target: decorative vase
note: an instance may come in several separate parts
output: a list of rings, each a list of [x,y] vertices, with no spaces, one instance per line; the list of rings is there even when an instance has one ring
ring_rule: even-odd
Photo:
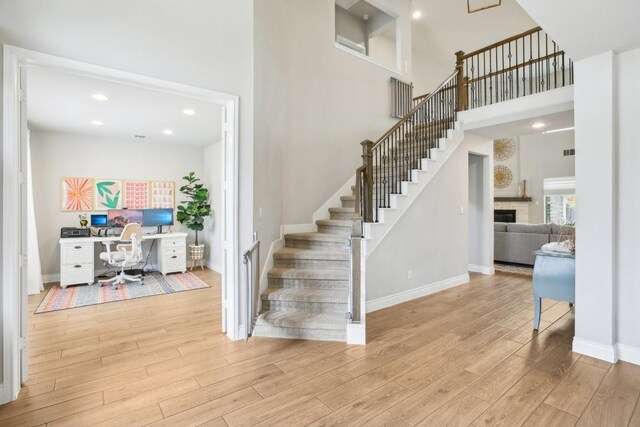
[[[522,193],[521,197],[525,198],[528,197],[527,194],[527,180],[523,180],[522,189]]]

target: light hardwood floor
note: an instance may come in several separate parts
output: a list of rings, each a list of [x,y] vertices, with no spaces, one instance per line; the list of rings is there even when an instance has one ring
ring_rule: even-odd
[[[355,346],[337,343],[256,338],[246,342],[229,342],[220,331],[220,280],[216,272],[197,272],[212,288],[29,316],[30,378],[17,401],[0,407],[0,426],[46,425],[52,426],[230,426],[249,425],[272,426],[324,425],[385,426],[617,426],[640,425],[640,367],[624,363],[613,365],[571,353],[574,317],[567,304],[544,301],[540,334],[533,334],[530,277],[504,275],[488,276],[472,275],[471,283],[368,315],[368,346]],[[30,298],[30,309],[33,313],[41,296]]]

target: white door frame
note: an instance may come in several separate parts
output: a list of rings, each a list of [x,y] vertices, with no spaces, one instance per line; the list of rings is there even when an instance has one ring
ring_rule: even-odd
[[[26,242],[21,246],[21,232],[26,226],[25,213],[20,210],[20,194],[26,190],[26,173],[21,162],[21,97],[27,92],[20,85],[20,72],[28,67],[43,67],[157,91],[199,99],[221,105],[226,112],[226,121],[223,125],[224,202],[223,219],[225,240],[224,244],[223,299],[223,330],[231,340],[241,339],[240,318],[237,311],[240,270],[238,243],[239,230],[238,215],[239,200],[238,185],[239,180],[238,169],[239,100],[238,96],[95,65],[4,44],[3,109],[3,209],[2,225],[3,247],[2,265],[3,353],[3,379],[4,393],[0,393],[0,404],[16,399],[20,388],[21,369],[20,356],[21,342],[20,319],[26,309],[21,303],[22,286],[26,287],[26,265],[21,265],[20,248],[26,249]]]

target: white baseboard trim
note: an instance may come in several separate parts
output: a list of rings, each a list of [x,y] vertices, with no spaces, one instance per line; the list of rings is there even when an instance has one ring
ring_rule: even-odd
[[[347,324],[347,336],[346,340],[347,344],[362,345],[366,345],[366,324],[362,323],[358,324]]]
[[[430,284],[384,297],[373,300],[367,302],[366,309],[367,313],[375,311],[409,301],[422,297],[469,282],[470,281],[469,274],[465,274],[454,277]]]
[[[616,346],[618,358],[623,361],[635,364],[640,366],[640,348],[623,344],[617,344]]]
[[[574,337],[572,347],[572,351],[581,354],[612,363],[615,363],[618,359],[616,348],[612,345],[608,345]]]
[[[495,273],[493,267],[491,266],[484,266],[472,264],[468,264],[468,271],[471,272],[475,272],[480,273],[484,275],[491,275]]]
[[[0,405],[10,402],[5,394],[5,390],[4,383],[0,383]]]
[[[44,274],[42,275],[42,279],[44,284],[56,282],[59,282],[60,280],[60,274],[58,273],[53,273],[49,274]]]

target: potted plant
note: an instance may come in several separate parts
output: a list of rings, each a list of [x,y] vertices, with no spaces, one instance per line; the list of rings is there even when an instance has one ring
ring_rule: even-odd
[[[192,260],[192,268],[196,261],[204,259],[204,251],[205,245],[199,243],[198,232],[204,230],[204,220],[212,214],[211,206],[209,202],[209,190],[201,183],[199,178],[195,178],[195,172],[191,172],[182,178],[188,183],[180,188],[180,192],[188,198],[177,207],[177,221],[185,225],[189,229],[195,231],[195,244],[189,244],[189,259]]]

